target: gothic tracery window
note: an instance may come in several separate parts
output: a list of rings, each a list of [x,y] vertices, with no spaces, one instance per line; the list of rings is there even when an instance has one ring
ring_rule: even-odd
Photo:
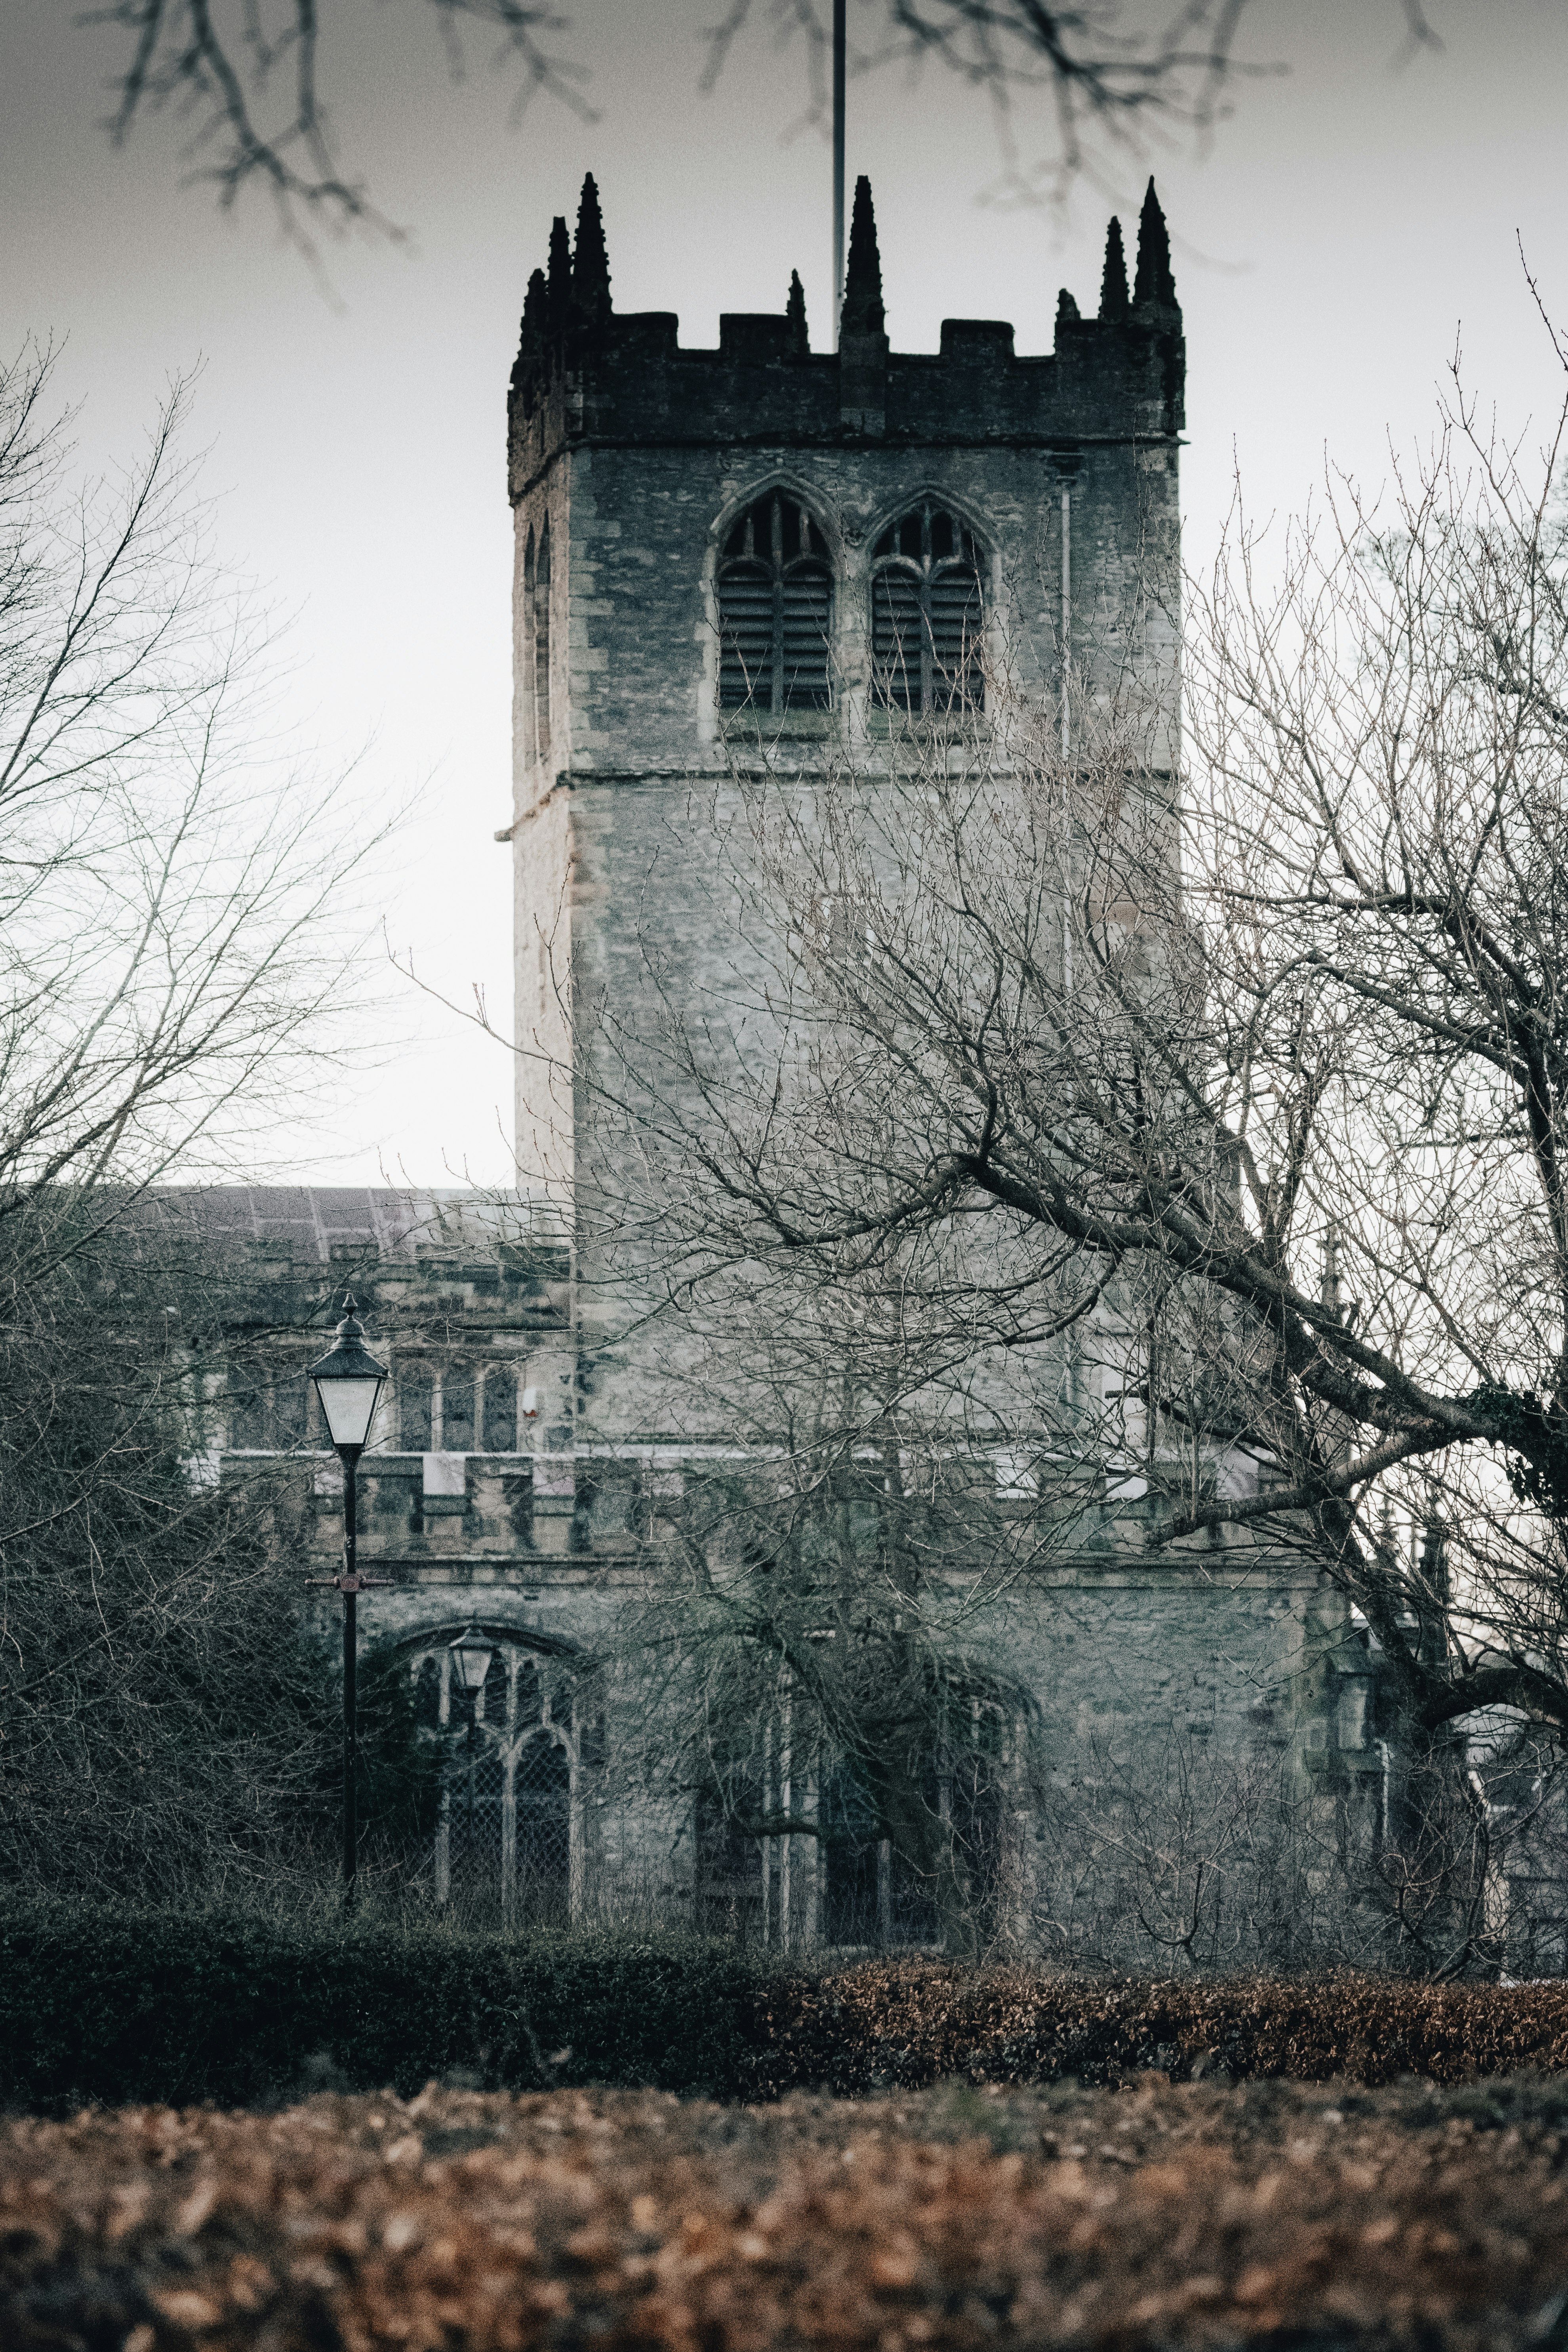
[[[915,714],[977,711],[984,707],[982,557],[970,526],[951,511],[926,500],[883,530],[873,548],[872,624],[874,687],[879,701],[890,709]]]
[[[506,1917],[564,1920],[580,1906],[584,1869],[583,1780],[595,1760],[598,1727],[584,1712],[581,1675],[565,1660],[501,1636],[495,1639],[482,1687],[470,1693],[454,1670],[447,1637],[422,1649],[409,1661],[421,1737],[439,1741],[443,1758],[443,1789],[435,1856],[435,1890],[437,1901],[499,1906]]]
[[[732,525],[721,551],[718,574],[721,709],[777,715],[787,711],[826,710],[830,704],[832,573],[822,532],[804,505],[776,489],[755,500]]]

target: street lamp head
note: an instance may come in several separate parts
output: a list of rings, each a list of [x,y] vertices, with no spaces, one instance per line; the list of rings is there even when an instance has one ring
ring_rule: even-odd
[[[363,1328],[354,1313],[354,1300],[346,1297],[344,1318],[337,1328],[332,1349],[309,1369],[309,1378],[313,1381],[332,1444],[340,1453],[360,1453],[368,1440],[380,1391],[389,1377],[388,1369],[376,1360],[364,1345]]]
[[[494,1649],[476,1625],[470,1624],[469,1628],[455,1639],[449,1646],[454,1666],[464,1688],[470,1693],[477,1693],[484,1687]]]

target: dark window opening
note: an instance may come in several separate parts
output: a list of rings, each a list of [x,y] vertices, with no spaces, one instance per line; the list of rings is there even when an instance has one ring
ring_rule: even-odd
[[[229,1365],[227,1378],[228,1446],[240,1451],[285,1452],[304,1446],[307,1435],[307,1398],[304,1374],[288,1361],[271,1366],[245,1357]]]
[[[567,1892],[570,1865],[570,1762],[562,1746],[544,1734],[527,1739],[520,1754],[516,1772],[517,1826],[515,1866],[519,1897],[535,1914],[563,1902]]]
[[[395,1377],[399,1414],[399,1441],[402,1450],[424,1453],[432,1450],[432,1415],[433,1388],[430,1371],[417,1368],[399,1369]]]
[[[499,1892],[504,1811],[504,1766],[495,1747],[480,1743],[472,1732],[457,1753],[449,1800],[449,1865],[453,1890],[461,1899],[483,1901]]]
[[[850,1764],[834,1772],[824,1786],[822,1808],[824,1878],[822,1923],[825,1940],[831,1944],[880,1947],[933,1942],[941,1932],[933,1892],[886,1837],[880,1836],[875,1807],[861,1774]],[[934,1805],[937,1792],[933,1774],[930,1797]]]
[[[525,1550],[532,1549],[534,1543],[533,1508],[533,1480],[531,1467],[505,1473],[501,1482],[508,1523],[517,1546]]]
[[[267,1376],[255,1364],[242,1364],[229,1369],[227,1386],[228,1412],[228,1444],[232,1449],[246,1451],[268,1451],[270,1437]]]
[[[417,1663],[415,1675],[413,1712],[416,1728],[435,1737],[440,1731],[441,1665],[436,1656],[426,1655]]]
[[[524,669],[531,689],[533,751],[534,759],[544,760],[549,753],[551,725],[550,697],[550,632],[551,561],[549,519],[543,520],[536,544],[531,531],[524,563]]]
[[[722,1786],[699,1792],[695,1807],[696,1922],[701,1932],[731,1934],[748,1939],[762,1936],[765,1916],[764,1850],[762,1840],[739,1827],[736,1815],[756,1817],[761,1809],[763,1791],[759,1777],[739,1770],[731,1773]]]
[[[505,1366],[490,1368],[485,1376],[483,1407],[483,1450],[491,1453],[512,1453],[516,1448],[517,1381],[514,1370]]]
[[[274,1442],[280,1450],[302,1447],[306,1439],[306,1415],[307,1402],[304,1377],[289,1367],[275,1378],[272,1391]]]
[[[471,1368],[455,1362],[444,1371],[442,1385],[442,1450],[466,1453],[475,1451],[475,1382]]]
[[[944,1935],[939,1875],[983,1941],[999,1931],[1005,1870],[1005,1720],[997,1706],[973,1701],[968,1725],[952,1724],[956,1738],[942,1759],[927,1762],[918,1792],[931,1833],[925,1868],[904,1854],[886,1833],[865,1773],[848,1760],[825,1778],[822,1801],[823,1934],[828,1943],[882,1947],[938,1942]]]
[[[750,709],[776,715],[790,710],[827,710],[831,702],[832,574],[821,530],[802,505],[776,490],[752,503],[732,527],[721,549],[718,578],[720,628],[720,703],[722,709]]]
[[[921,715],[984,708],[982,558],[973,532],[959,517],[927,503],[889,526],[873,549],[872,619],[874,688],[879,700],[889,709]]]

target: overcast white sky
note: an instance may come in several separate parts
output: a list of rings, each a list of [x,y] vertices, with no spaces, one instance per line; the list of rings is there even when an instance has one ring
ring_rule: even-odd
[[[323,13],[351,44],[324,61],[342,149],[415,238],[407,249],[363,239],[328,249],[337,305],[325,300],[257,196],[219,217],[206,191],[181,189],[180,125],[150,122],[118,153],[96,130],[117,36],[77,27],[72,0],[8,0],[0,29],[0,164],[7,216],[0,342],[49,330],[64,339],[63,391],[86,402],[78,438],[89,463],[131,451],[171,371],[203,362],[196,422],[223,552],[295,616],[289,690],[296,723],[328,765],[369,746],[363,774],[374,799],[414,805],[383,883],[389,936],[447,993],[510,1000],[508,854],[491,837],[510,818],[510,521],[504,483],[504,396],[525,280],[589,167],[601,183],[616,307],[678,310],[685,342],[714,342],[719,310],[781,308],[792,267],[803,273],[814,337],[827,343],[830,171],[818,137],[781,138],[805,94],[799,56],[753,33],[710,96],[699,96],[700,34],[718,0],[581,0],[561,41],[592,68],[593,125],[543,99],[515,126],[510,82],[475,45],[468,82],[451,85],[430,15],[413,0],[337,0]],[[1174,145],[1152,159],[1171,226],[1190,353],[1184,495],[1189,562],[1210,549],[1237,463],[1255,511],[1300,506],[1328,454],[1373,482],[1386,472],[1388,441],[1424,436],[1457,334],[1475,383],[1515,429],[1551,416],[1563,381],[1521,279],[1517,236],[1558,319],[1568,323],[1568,10],[1563,0],[1428,0],[1442,50],[1406,56],[1399,0],[1314,0],[1310,8],[1258,4],[1247,20],[1247,53],[1292,70],[1247,86],[1206,154]],[[1058,287],[1093,307],[1107,213],[1135,215],[1143,171],[1129,163],[1113,196],[1080,185],[1068,215],[984,203],[999,158],[983,104],[931,72],[918,85],[892,74],[851,86],[848,170],[872,175],[894,347],[934,350],[944,314],[1012,318],[1022,352],[1048,350]],[[389,966],[376,987],[372,1063],[343,1090],[334,1122],[266,1139],[266,1163],[319,1181],[508,1180],[510,1079],[505,1055],[410,992]],[[1022,117],[1020,140],[1043,151],[1048,127]]]

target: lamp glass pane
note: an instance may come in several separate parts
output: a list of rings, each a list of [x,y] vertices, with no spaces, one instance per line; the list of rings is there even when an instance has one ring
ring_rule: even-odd
[[[462,1637],[450,1646],[463,1686],[471,1693],[482,1688],[487,1677],[492,1654],[492,1647],[484,1644],[476,1629],[474,1635]]]
[[[377,1376],[319,1379],[317,1388],[333,1445],[363,1445],[367,1441],[382,1381]]]

